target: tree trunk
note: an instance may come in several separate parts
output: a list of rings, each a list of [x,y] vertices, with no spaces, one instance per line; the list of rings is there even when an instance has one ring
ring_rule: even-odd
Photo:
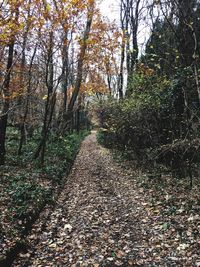
[[[70,121],[73,115],[73,109],[79,93],[82,81],[82,77],[83,71],[84,60],[87,48],[87,41],[88,41],[92,23],[94,12],[95,5],[95,1],[93,0],[92,0],[89,8],[88,9],[88,14],[86,23],[86,27],[84,32],[83,37],[81,44],[79,56],[78,60],[77,73],[76,79],[75,82],[74,90],[68,106],[67,109],[67,111],[65,115],[64,127],[63,127],[62,131],[66,130],[69,125],[70,125]]]
[[[50,34],[49,45],[47,61],[46,70],[46,84],[48,91],[48,93],[45,107],[45,111],[41,136],[41,140],[34,156],[34,159],[36,159],[40,156],[41,165],[42,164],[44,163],[44,158],[46,145],[47,137],[48,139],[49,130],[52,120],[55,107],[56,99],[56,93],[57,92],[53,91],[54,83],[53,79],[54,77],[53,56],[53,33],[51,30]]]
[[[28,75],[27,95],[26,101],[24,114],[21,125],[21,132],[19,146],[18,151],[18,155],[21,155],[22,153],[23,144],[24,144],[26,138],[25,131],[25,126],[27,118],[29,111],[30,94],[31,90],[31,86],[32,74],[31,74],[33,63],[36,53],[37,49],[37,45],[36,44],[31,60]]]
[[[80,90],[82,79],[83,68],[84,60],[85,55],[87,47],[87,42],[89,38],[89,35],[92,23],[94,11],[94,5],[95,5],[94,1],[90,1],[92,2],[91,5],[88,10],[88,14],[85,31],[84,30],[84,34],[81,47],[78,61],[77,76],[73,93],[68,106],[68,113],[70,114],[72,111],[77,98]]]
[[[2,114],[0,117],[0,165],[4,165],[5,161],[5,157],[6,151],[5,147],[6,133],[8,116],[10,100],[10,90],[9,90],[11,75],[11,70],[13,62],[14,46],[14,41],[13,39],[9,45],[8,56],[5,80],[3,86],[3,94],[4,98],[3,105]]]

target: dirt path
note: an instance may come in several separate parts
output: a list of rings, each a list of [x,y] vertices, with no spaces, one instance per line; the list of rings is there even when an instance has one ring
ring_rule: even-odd
[[[86,138],[82,145],[69,178],[55,208],[50,217],[42,233],[36,238],[37,233],[33,233],[29,238],[30,248],[25,254],[21,254],[19,259],[15,262],[13,266],[43,267],[54,266],[78,267],[89,266],[97,267],[105,266],[183,266],[177,262],[168,264],[161,260],[159,256],[154,253],[154,260],[148,255],[150,251],[148,245],[150,228],[144,231],[141,220],[145,221],[147,214],[141,205],[143,198],[143,191],[136,188],[134,178],[130,175],[126,175],[123,170],[114,163],[107,150],[99,146],[96,141],[95,133],[92,134]]]

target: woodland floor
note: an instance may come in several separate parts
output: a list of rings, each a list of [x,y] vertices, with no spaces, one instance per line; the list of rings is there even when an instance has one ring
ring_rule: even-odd
[[[80,151],[76,159],[73,169],[55,206],[42,229],[40,220],[35,224],[31,233],[28,238],[28,248],[26,252],[20,254],[13,266],[43,267],[54,266],[88,267],[134,266],[200,266],[200,234],[199,200],[195,196],[195,191],[187,193],[187,199],[191,199],[189,207],[185,194],[181,191],[176,191],[176,198],[171,192],[158,188],[145,187],[138,183],[139,173],[125,169],[114,162],[109,151],[97,144],[94,131],[82,144]]]

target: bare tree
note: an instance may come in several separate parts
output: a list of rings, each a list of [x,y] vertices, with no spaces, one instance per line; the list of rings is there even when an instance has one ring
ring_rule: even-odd
[[[142,9],[141,4],[141,0],[121,0],[120,7],[120,18],[122,34],[121,55],[120,67],[119,80],[119,86],[118,84],[119,90],[119,98],[123,98],[124,76],[124,64],[126,58],[127,80],[127,84],[129,84],[130,78],[135,68],[138,58],[139,49],[138,48],[138,31],[140,19],[140,12]]]

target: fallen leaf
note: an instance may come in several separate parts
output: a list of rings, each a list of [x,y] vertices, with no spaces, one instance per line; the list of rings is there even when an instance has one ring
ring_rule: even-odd
[[[116,257],[120,259],[124,256],[124,252],[120,250],[118,252],[117,250]]]
[[[72,230],[72,226],[69,224],[65,224],[64,229],[64,230],[68,230],[70,233]]]

